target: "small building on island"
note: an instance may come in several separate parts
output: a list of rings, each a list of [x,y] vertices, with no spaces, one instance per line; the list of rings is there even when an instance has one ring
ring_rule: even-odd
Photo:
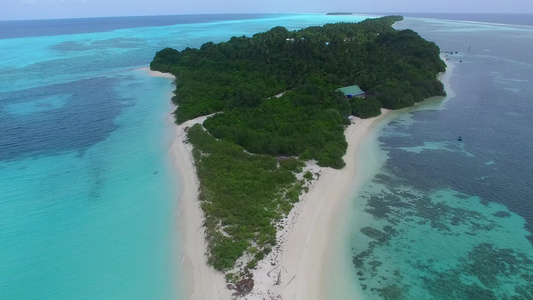
[[[358,85],[354,85],[350,86],[339,88],[336,90],[342,92],[344,95],[345,99],[349,99],[355,97],[361,98],[365,98],[366,94]]]

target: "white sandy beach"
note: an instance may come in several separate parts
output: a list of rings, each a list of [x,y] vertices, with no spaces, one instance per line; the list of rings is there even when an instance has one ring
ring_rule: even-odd
[[[349,145],[345,157],[346,167],[340,170],[329,168],[317,168],[320,175],[319,179],[314,182],[310,190],[294,208],[286,219],[287,223],[284,230],[278,236],[280,247],[259,264],[258,268],[254,273],[255,287],[248,299],[326,299],[325,290],[325,269],[330,259],[328,255],[337,244],[332,242],[337,234],[340,221],[339,217],[346,206],[354,190],[353,186],[357,179],[357,153],[365,137],[389,112],[384,110],[379,117],[367,119],[354,118],[352,123],[345,131],[346,138]]]
[[[203,224],[204,218],[198,199],[198,189],[199,185],[191,153],[193,147],[186,142],[186,133],[185,129],[197,123],[203,123],[207,116],[191,120],[180,125],[176,125],[175,131],[176,135],[170,150],[174,163],[178,170],[182,184],[181,193],[179,201],[179,219],[182,236],[181,242],[182,248],[185,277],[187,281],[182,285],[186,288],[187,299],[195,300],[206,299],[231,299],[231,291],[226,288],[226,282],[223,274],[208,266],[206,257],[207,245],[205,240]],[[169,116],[169,122],[174,122],[173,116]]]
[[[198,190],[199,184],[192,158],[192,146],[186,142],[186,128],[198,123],[203,123],[207,116],[197,118],[176,126],[172,113],[167,118],[167,122],[173,124],[175,132],[173,141],[169,151],[182,183],[177,214],[181,237],[180,241],[182,257],[180,261],[183,265],[184,281],[182,285],[185,290],[186,298],[191,300],[212,299],[231,299],[231,291],[226,288],[226,282],[223,275],[207,265],[206,257],[207,245],[205,239],[203,225],[204,217],[198,201]],[[147,67],[141,70],[149,72],[149,76],[166,78],[176,80],[174,75],[151,70]]]
[[[287,219],[289,227],[281,233],[281,246],[278,254],[274,253],[268,256],[266,260],[260,263],[258,269],[254,274],[254,279],[259,286],[254,287],[253,295],[250,299],[295,299],[318,300],[328,299],[327,291],[332,287],[325,286],[334,279],[324,278],[333,272],[327,270],[329,265],[336,259],[338,243],[338,234],[343,231],[342,226],[342,219],[350,201],[356,193],[361,173],[358,169],[358,154],[365,137],[386,118],[390,115],[391,111],[382,109],[382,115],[369,119],[354,118],[355,122],[346,129],[345,134],[348,145],[347,153],[344,157],[347,166],[340,170],[328,168],[320,168],[320,178],[315,182],[310,190],[290,213]],[[453,97],[455,93],[451,90],[449,81],[453,73],[454,64],[446,60],[447,66],[446,72],[439,74],[439,79],[443,82],[447,95],[446,99]],[[267,259],[272,256],[276,256],[276,267]],[[357,294],[351,294],[348,299],[361,299]],[[281,274],[278,281],[277,274]],[[337,274],[333,276],[342,276],[342,274]],[[445,57],[441,55],[443,62]]]
[[[445,99],[445,101],[448,99],[452,98],[455,96],[455,92],[451,89],[451,85],[450,80],[453,75],[455,66],[455,62],[451,60],[447,60],[448,57],[445,54],[441,53],[440,56],[441,60],[442,60],[446,63],[447,67],[445,72],[439,74],[438,79],[443,83],[445,91],[446,91],[447,95]]]
[[[149,76],[156,77],[166,78],[175,80],[175,76],[169,73],[165,73],[157,71],[154,71],[149,68],[150,67],[147,67],[139,69],[142,70],[147,71],[149,72]]]

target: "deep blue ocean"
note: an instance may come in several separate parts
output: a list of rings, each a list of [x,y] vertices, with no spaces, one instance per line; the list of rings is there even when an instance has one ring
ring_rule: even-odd
[[[344,264],[352,264],[352,277],[358,278],[356,288],[370,299],[533,299],[533,186],[530,182],[533,174],[533,127],[531,123],[533,102],[533,15],[511,15],[417,14],[394,26],[398,29],[413,29],[426,39],[436,42],[443,51],[454,52],[443,57],[454,69],[444,77],[448,90],[448,97],[428,100],[417,107],[395,112],[375,133],[378,168],[366,171],[373,174],[354,200],[348,230],[349,252]]]
[[[169,117],[172,110],[170,99],[174,87],[170,79],[149,77],[146,68],[157,51],[167,47],[181,49],[200,46],[207,41],[220,42],[235,36],[255,34],[280,25],[293,30],[309,26],[341,21],[361,21],[361,16],[289,15],[202,15],[0,22],[0,299],[182,299],[187,289],[181,266],[178,202],[180,181],[172,165],[169,150],[173,136],[173,125]]]
[[[202,15],[0,22],[0,211],[0,299],[183,299],[187,289],[181,268],[178,203],[180,182],[168,154],[173,132],[170,120],[172,80],[150,77],[144,69],[157,51],[165,47],[180,49],[226,40],[232,36],[249,35],[281,25],[291,30],[333,22],[363,20],[364,16],[286,15]],[[376,163],[368,163],[363,171],[368,179],[347,213],[346,236],[338,248],[346,248],[347,256],[338,258],[350,273],[342,281],[348,291],[342,299],[351,299],[351,289],[370,299],[533,299],[533,186],[530,182],[533,171],[533,128],[530,121],[533,110],[533,15],[416,14],[395,25],[397,29],[411,28],[452,54],[447,57],[454,70],[445,78],[449,97],[429,99],[417,107],[394,112],[364,145]]]

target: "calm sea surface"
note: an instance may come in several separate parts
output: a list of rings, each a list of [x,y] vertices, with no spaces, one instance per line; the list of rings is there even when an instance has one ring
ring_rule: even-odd
[[[357,288],[369,299],[533,299],[533,186],[530,182],[533,174],[533,128],[530,121],[533,110],[533,27],[533,15],[444,15],[435,14],[410,17],[395,25],[397,29],[413,29],[426,39],[436,42],[443,51],[454,51],[446,57],[455,67],[449,82],[451,91],[446,99],[431,99],[419,107],[398,112],[378,133],[380,163],[374,175],[354,201],[349,228],[348,247],[350,254],[344,263],[352,265],[352,275]]]
[[[0,299],[181,299],[183,294],[177,206],[179,179],[170,165],[168,151],[172,138],[172,126],[165,121],[171,109],[169,99],[173,87],[169,79],[148,77],[140,68],[148,65],[157,49],[196,47],[207,41],[221,42],[235,35],[251,35],[279,25],[292,29],[332,22],[363,20],[357,16],[307,15],[212,15],[0,22],[0,197]],[[376,162],[367,166],[368,181],[353,203],[345,245],[347,256],[340,258],[350,271],[347,283],[370,299],[533,299],[533,205],[533,186],[529,183],[533,170],[533,128],[529,120],[533,112],[532,15],[415,15],[396,25],[397,29],[412,28],[447,51],[459,52],[447,57],[456,67],[449,81],[452,92],[448,98],[428,101],[418,108],[397,112],[377,133]]]
[[[140,68],[148,66],[156,51],[166,47],[178,48],[197,47],[208,41],[219,42],[241,34],[250,35],[281,25],[293,30],[309,26],[341,21],[360,21],[364,17],[352,16],[306,15],[207,15],[0,22],[0,168],[0,299],[181,299],[183,294],[177,204],[179,192],[179,179],[172,168],[168,152],[172,139],[172,125],[165,121],[171,110],[170,98],[173,87],[171,80],[150,77]]]

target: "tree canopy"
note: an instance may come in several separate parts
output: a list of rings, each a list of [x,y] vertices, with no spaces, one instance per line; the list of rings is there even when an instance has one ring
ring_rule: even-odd
[[[206,229],[209,248],[208,262],[218,270],[230,270],[244,253],[248,253],[250,258],[245,268],[252,268],[276,243],[276,221],[289,212],[304,188],[307,181],[296,179],[295,174],[302,172],[302,161],[314,159],[322,166],[341,168],[345,165],[343,158],[347,148],[344,131],[351,114],[365,119],[380,114],[381,107],[396,109],[409,106],[430,96],[444,95],[443,85],[438,81],[436,75],[445,70],[445,64],[439,57],[439,48],[410,30],[398,31],[392,28],[394,22],[402,20],[401,16],[392,16],[355,23],[342,23],[311,27],[291,32],[281,26],[249,37],[232,37],[229,41],[216,44],[209,42],[197,49],[187,48],[180,51],[168,48],[157,52],[150,66],[152,70],[171,73],[176,76],[176,91],[172,101],[178,106],[175,112],[176,122],[180,123],[201,116],[216,113],[205,121],[202,127],[197,125],[189,129],[188,138],[194,149],[194,159],[200,181],[200,200],[206,216]],[[366,98],[345,99],[338,88],[357,84],[367,93]],[[314,176],[308,171],[302,178],[309,180]]]
[[[391,16],[377,19],[368,19],[359,23],[342,23],[311,27],[291,32],[282,27],[276,27],[266,32],[256,34],[251,37],[232,37],[229,41],[216,44],[209,42],[196,49],[189,48],[179,51],[168,48],[158,51],[151,65],[151,69],[174,74],[177,78],[176,96],[172,99],[178,106],[175,115],[178,123],[204,115],[220,112],[206,121],[205,126],[215,137],[231,141],[254,153],[297,156],[306,150],[322,165],[339,168],[343,166],[342,158],[347,147],[343,134],[343,126],[351,114],[364,118],[378,115],[381,107],[392,109],[407,107],[430,96],[444,95],[443,85],[436,79],[436,74],[445,70],[445,64],[439,57],[439,48],[433,43],[425,40],[412,30],[394,30],[391,25],[403,17]],[[367,92],[367,98],[346,101],[341,93],[335,92],[336,88],[357,84]],[[273,97],[284,92],[280,98]]]

